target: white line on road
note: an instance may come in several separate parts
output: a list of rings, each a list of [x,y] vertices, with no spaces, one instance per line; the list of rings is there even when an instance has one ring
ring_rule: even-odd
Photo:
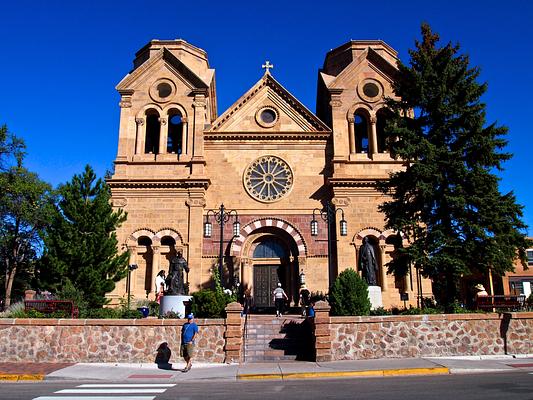
[[[32,399],[35,400],[81,400],[79,399],[88,400],[111,400],[115,399],[120,400],[154,400],[156,396],[111,396],[113,397],[107,396],[90,396],[81,398],[80,396],[43,396]]]
[[[76,387],[79,388],[116,388],[120,387],[141,388],[146,388],[155,387],[164,388],[168,388],[176,386],[176,384],[163,384],[142,383],[138,384],[83,384]]]
[[[167,389],[159,389],[155,388],[151,389],[141,389],[143,388],[131,389],[124,388],[122,389],[65,389],[54,392],[58,394],[124,394],[133,393],[131,394],[138,393],[164,393]]]

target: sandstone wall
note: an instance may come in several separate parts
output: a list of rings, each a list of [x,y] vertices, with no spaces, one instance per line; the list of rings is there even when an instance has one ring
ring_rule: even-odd
[[[0,319],[0,359],[6,362],[112,362],[139,363],[154,362],[158,346],[163,342],[167,342],[172,352],[171,362],[182,362],[179,354],[181,331],[184,320],[161,320],[157,319],[127,320],[14,319]],[[220,363],[224,361],[225,324],[223,319],[200,320],[196,321],[200,329],[196,342],[197,355],[196,360],[206,362]]]
[[[330,320],[331,360],[343,360],[385,358],[476,355],[531,354],[533,350],[533,313],[508,313],[504,314],[475,314],[441,315],[363,317],[332,317]]]

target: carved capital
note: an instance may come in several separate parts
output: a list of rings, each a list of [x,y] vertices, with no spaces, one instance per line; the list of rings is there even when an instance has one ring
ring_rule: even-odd
[[[124,99],[119,102],[119,107],[122,108],[131,108],[132,106],[131,100],[129,99]]]
[[[145,122],[144,118],[136,118],[135,121],[137,125],[142,126],[143,126]]]
[[[182,118],[181,116],[181,122],[183,123],[187,123],[188,122],[187,117],[183,116]]]
[[[370,118],[370,122],[371,124],[375,124],[377,123],[377,119],[376,116],[371,116]]]
[[[349,123],[354,123],[354,117],[348,117],[347,119]]]
[[[330,106],[334,108],[339,107],[341,107],[343,103],[342,102],[340,99],[332,99],[329,104],[330,104]]]
[[[351,204],[351,202],[349,198],[340,197],[336,197],[332,199],[332,203],[337,207],[347,206]]]
[[[167,123],[167,118],[158,118],[159,121],[161,125],[166,125]]]
[[[190,207],[205,207],[206,203],[205,199],[203,198],[190,198],[186,200],[186,205]]]
[[[192,103],[192,106],[196,108],[206,108],[206,103],[205,101],[197,100]]]

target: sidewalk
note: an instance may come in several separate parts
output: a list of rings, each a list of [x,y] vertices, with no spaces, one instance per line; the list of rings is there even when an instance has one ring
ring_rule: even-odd
[[[475,356],[444,358],[397,359],[385,359],[325,362],[291,362],[271,363],[215,364],[195,363],[190,371],[186,373],[180,372],[184,365],[181,361],[172,365],[169,369],[160,369],[154,364],[79,363],[75,364],[34,364],[0,363],[0,380],[18,381],[23,380],[90,380],[155,382],[160,381],[243,380],[280,380],[325,378],[393,376],[503,372],[521,369],[533,371],[533,354],[515,357],[509,356]]]

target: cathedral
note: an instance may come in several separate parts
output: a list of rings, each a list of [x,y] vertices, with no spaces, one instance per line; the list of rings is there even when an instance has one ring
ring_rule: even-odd
[[[348,268],[359,270],[361,247],[367,242],[375,260],[375,282],[383,307],[417,304],[417,296],[431,296],[431,283],[413,271],[405,278],[397,278],[387,273],[385,264],[394,256],[394,244],[401,240],[396,233],[384,229],[385,221],[377,207],[386,199],[376,189],[376,182],[387,179],[390,172],[402,168],[402,162],[391,158],[384,130],[387,114],[385,98],[394,96],[391,85],[396,73],[397,52],[381,40],[353,40],[327,53],[318,75],[316,114],[308,109],[274,78],[271,64],[267,60],[261,78],[230,107],[218,115],[215,73],[204,50],[179,40],[153,40],[136,53],[132,69],[116,87],[121,96],[118,148],[114,173],[108,182],[111,189],[113,206],[128,212],[127,221],[116,231],[122,251],[130,251],[130,264],[139,267],[131,271],[131,293],[138,299],[154,299],[158,290],[155,283],[158,272],[168,270],[170,261],[180,251],[187,261],[190,270],[187,276],[190,293],[211,286],[214,272],[220,270],[224,287],[250,292],[257,307],[271,307],[273,290],[280,282],[293,305],[297,304],[300,286],[304,283],[311,292],[326,292],[339,273]],[[126,293],[126,284],[123,280],[109,296],[115,305]]]

